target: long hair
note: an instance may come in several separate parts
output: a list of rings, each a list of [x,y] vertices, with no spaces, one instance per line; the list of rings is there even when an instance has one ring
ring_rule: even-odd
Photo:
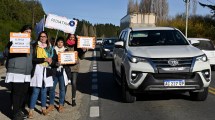
[[[46,43],[47,45],[48,50],[51,46],[50,43],[50,42],[48,38],[48,33],[45,31],[43,31],[39,33],[37,40],[37,42],[41,40],[40,39],[41,34],[45,33],[44,34],[46,35],[47,39]]]

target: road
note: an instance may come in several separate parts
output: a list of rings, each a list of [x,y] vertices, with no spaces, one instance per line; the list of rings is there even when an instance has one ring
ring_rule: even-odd
[[[40,115],[40,104],[37,104],[35,114],[36,118],[33,120],[62,120],[60,119],[67,120],[215,120],[214,108],[215,104],[215,81],[213,81],[215,78],[215,72],[212,73],[212,80],[209,91],[210,91],[207,100],[202,102],[192,101],[187,93],[182,94],[176,93],[164,93],[142,94],[138,95],[136,103],[125,103],[121,102],[121,95],[120,88],[113,79],[112,72],[112,65],[111,61],[107,60],[100,60],[99,57],[98,47],[95,52],[89,51],[86,55],[85,59],[81,61],[81,67],[78,81],[77,96],[77,107],[72,107],[67,103],[71,101],[71,93],[67,94],[66,99],[68,101],[65,105],[65,112],[59,114],[56,110],[52,112],[50,116],[46,116]],[[0,68],[0,74],[2,78],[0,82],[0,120],[6,120],[10,119],[11,115],[9,95],[10,91],[10,86],[4,83],[5,68]],[[92,55],[96,55],[93,57],[97,59],[93,59]],[[56,97],[56,103],[58,100]]]
[[[110,60],[103,61],[99,60],[99,53],[97,50],[98,77],[98,86],[99,98],[100,116],[96,119],[107,120],[215,120],[214,108],[215,104],[215,82],[213,81],[211,83],[209,91],[210,91],[207,100],[202,102],[192,101],[189,97],[188,93],[181,94],[177,93],[162,93],[144,94],[138,95],[136,103],[122,103],[121,100],[120,90],[119,87],[113,79],[112,74],[112,64]],[[215,79],[215,72],[212,72],[212,80]]]

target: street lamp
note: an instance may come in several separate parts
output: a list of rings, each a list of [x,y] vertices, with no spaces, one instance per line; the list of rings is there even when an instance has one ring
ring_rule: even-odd
[[[186,27],[185,36],[187,37],[188,26],[188,22],[189,10],[189,6],[190,0],[183,0],[186,4]]]

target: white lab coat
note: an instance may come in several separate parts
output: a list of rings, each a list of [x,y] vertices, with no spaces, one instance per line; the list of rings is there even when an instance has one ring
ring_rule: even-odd
[[[53,87],[53,76],[46,77],[46,69],[44,69],[45,67],[39,64],[37,64],[35,70],[35,71],[30,83],[30,86],[35,87],[42,87],[42,84],[44,80],[45,86],[46,87]]]

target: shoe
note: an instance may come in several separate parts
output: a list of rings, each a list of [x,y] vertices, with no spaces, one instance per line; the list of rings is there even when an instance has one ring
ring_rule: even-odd
[[[58,110],[58,112],[63,112],[64,110],[63,106],[61,105],[59,105]]]
[[[24,120],[23,115],[21,111],[19,112],[14,115],[12,120],[23,120],[23,118]]]
[[[48,112],[53,111],[54,111],[55,108],[54,105],[49,105],[47,109]]]
[[[46,109],[42,109],[42,113],[44,116],[49,115],[49,113]]]
[[[76,106],[76,101],[74,100],[72,100],[72,105],[73,107]]]
[[[29,110],[28,117],[29,119],[33,119],[34,118],[33,115],[33,110]]]

